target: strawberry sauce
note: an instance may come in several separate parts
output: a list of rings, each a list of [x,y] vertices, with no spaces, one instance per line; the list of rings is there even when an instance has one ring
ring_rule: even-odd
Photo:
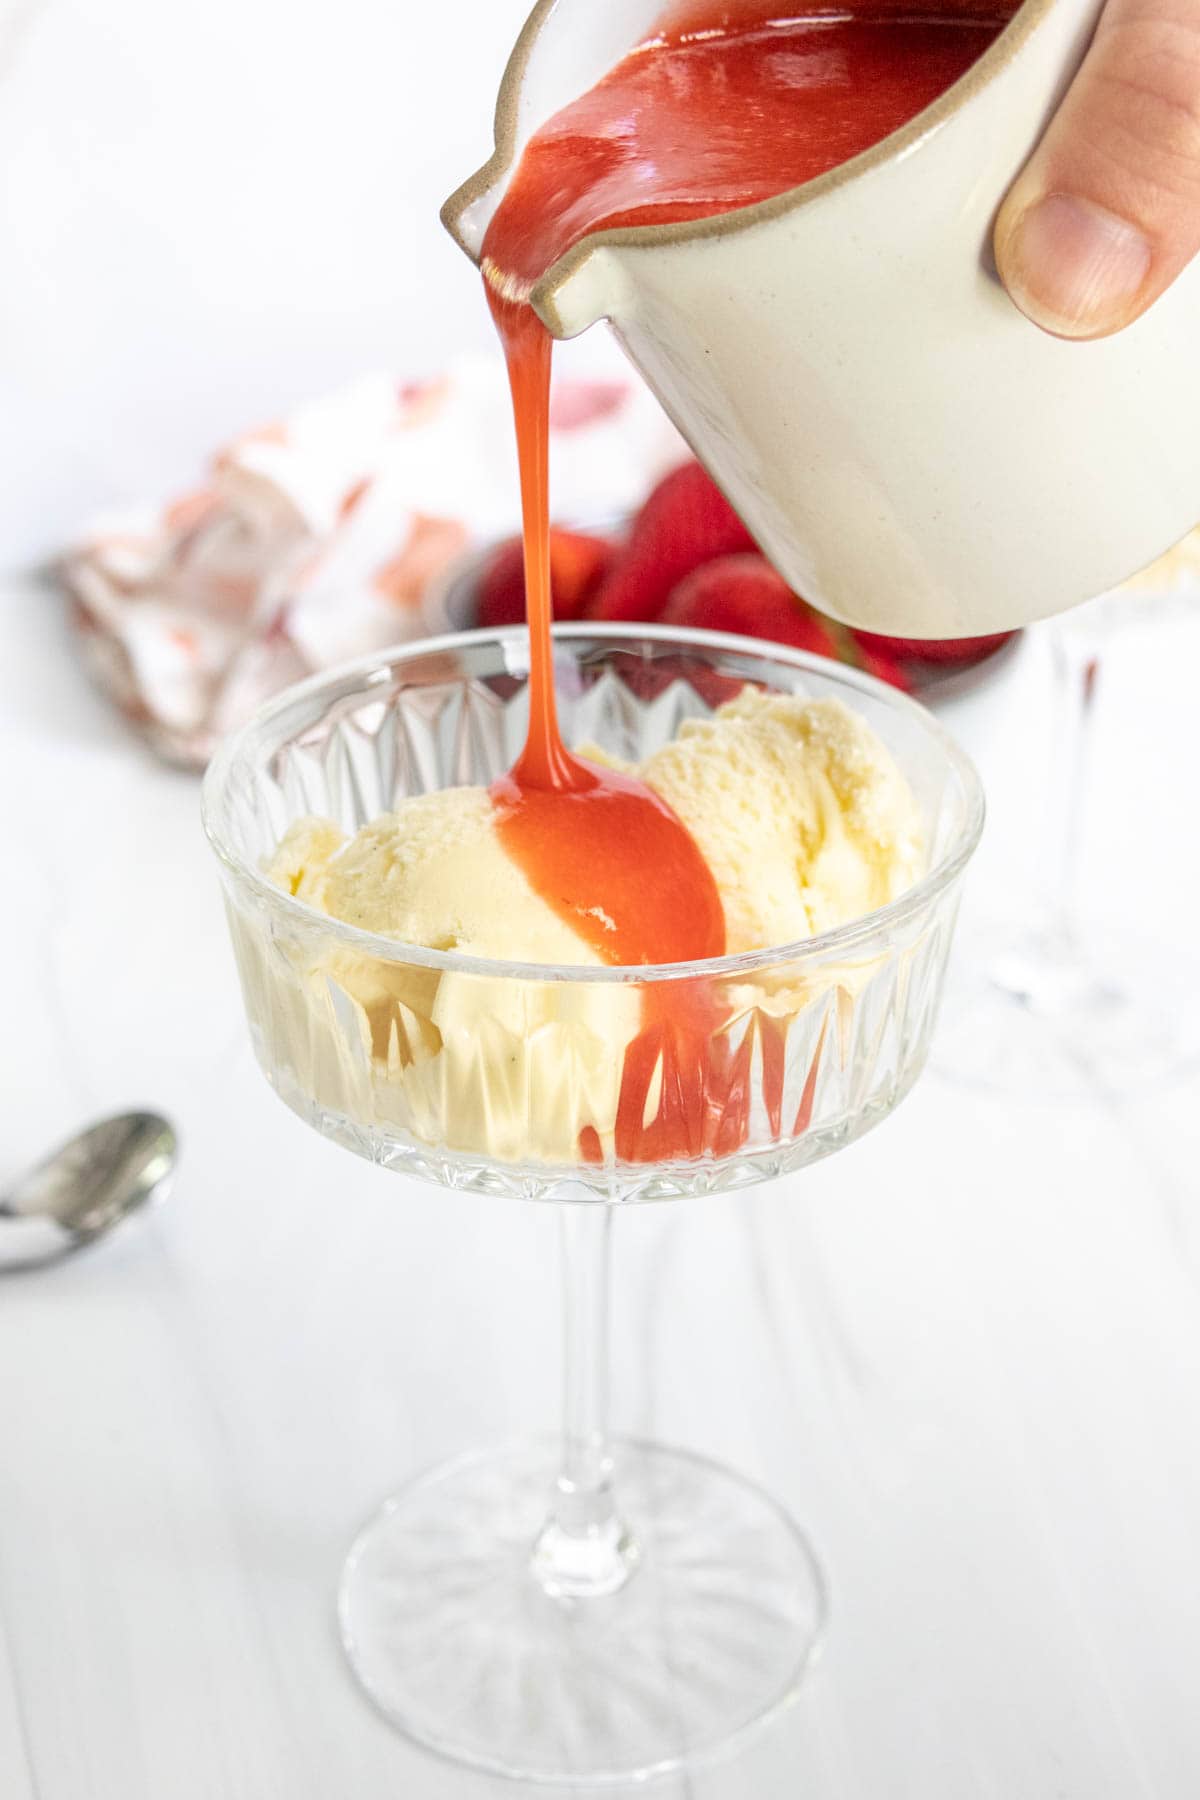
[[[540,895],[607,961],[616,965],[680,962],[720,955],[725,947],[724,915],[716,884],[691,835],[672,810],[649,787],[627,775],[584,760],[566,749],[559,730],[553,680],[547,450],[551,340],[530,306],[495,301],[494,310],[507,355],[518,435],[525,550],[526,604],[531,643],[530,722],[526,744],[512,771],[492,786],[501,837]]]
[[[483,242],[483,272],[500,293],[519,299],[575,244],[599,231],[708,218],[776,196],[840,165],[907,123],[956,81],[995,39],[1013,8],[998,0],[992,16],[911,0],[915,17],[893,12],[880,0],[852,14],[824,14],[763,23],[780,8],[754,0],[724,7],[711,1],[672,10],[668,26],[628,55],[593,88],[550,119],[530,140]]]
[[[992,41],[1006,20],[964,11],[949,17],[904,17],[880,0],[870,15],[776,18],[767,0],[677,0],[651,40],[632,51],[597,85],[550,120],[530,140],[483,242],[486,293],[507,355],[519,451],[531,657],[529,737],[516,764],[492,789],[503,840],[539,894],[609,963],[619,965],[680,962],[720,955],[726,946],[724,918],[716,882],[678,816],[642,783],[573,755],[560,736],[553,684],[547,454],[551,342],[527,299],[533,286],[569,248],[598,230],[708,218],[779,194],[835,167],[906,123],[955,81]],[[682,978],[643,989],[643,1028],[626,1052],[616,1127],[616,1156],[628,1162],[730,1154],[745,1141],[749,1125],[753,1033],[733,1049],[711,983]],[[783,1071],[781,1026],[764,1023],[758,1034],[767,1124],[779,1135]],[[600,1138],[588,1127],[579,1147],[589,1161],[601,1158]]]

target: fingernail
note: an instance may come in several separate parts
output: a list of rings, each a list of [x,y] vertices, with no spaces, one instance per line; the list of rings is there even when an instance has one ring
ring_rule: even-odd
[[[1107,210],[1071,195],[1051,192],[1021,212],[996,249],[1000,271],[1016,304],[1036,323],[1062,336],[1086,338],[1118,329],[1130,319],[1151,264],[1151,245],[1137,228]]]

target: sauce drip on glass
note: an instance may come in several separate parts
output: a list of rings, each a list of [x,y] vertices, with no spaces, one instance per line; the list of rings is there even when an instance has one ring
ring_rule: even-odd
[[[694,841],[676,815],[643,783],[573,755],[560,738],[553,684],[547,452],[551,343],[528,299],[532,287],[568,249],[597,230],[707,218],[770,198],[830,170],[899,128],[956,81],[994,39],[1006,19],[972,12],[972,0],[951,16],[905,16],[881,0],[870,14],[775,19],[768,0],[676,0],[655,35],[532,136],[488,229],[481,257],[488,299],[504,346],[513,398],[521,478],[527,609],[531,640],[530,719],[527,742],[513,770],[492,787],[501,836],[538,893],[611,965],[681,962],[720,955],[725,947],[724,918],[717,886]],[[643,989],[643,1028],[626,1053],[616,1128],[615,1152],[620,1160],[656,1161],[733,1152],[748,1132],[753,1044],[749,1034],[733,1049],[709,982],[680,978]],[[777,1025],[759,1032],[765,1106],[778,1134],[784,1060]],[[594,1161],[602,1151],[592,1128],[581,1134],[581,1153]]]

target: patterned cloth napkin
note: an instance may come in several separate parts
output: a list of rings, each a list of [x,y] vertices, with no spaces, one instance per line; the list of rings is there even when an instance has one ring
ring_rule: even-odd
[[[460,362],[442,379],[404,387],[379,374],[303,407],[282,421],[247,433],[216,454],[204,484],[166,504],[99,519],[61,564],[81,647],[99,685],[162,756],[187,766],[202,767],[217,741],[272,693],[314,671],[422,635],[427,593],[471,545],[514,531],[519,514],[516,462],[506,380],[501,362],[479,358]],[[682,442],[639,382],[566,380],[555,388],[551,413],[554,516],[565,521],[603,522],[632,511],[662,472],[687,454]]]

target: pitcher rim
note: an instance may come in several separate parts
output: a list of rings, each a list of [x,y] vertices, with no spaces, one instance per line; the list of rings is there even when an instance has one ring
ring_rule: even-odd
[[[897,130],[821,175],[764,200],[706,218],[668,223],[616,228],[587,235],[558,258],[532,288],[529,301],[553,333],[560,320],[554,296],[597,249],[637,249],[659,247],[731,236],[792,212],[826,196],[866,172],[898,160],[960,110],[964,103],[994,81],[1062,0],[1023,0],[988,48],[949,88]],[[460,228],[464,213],[513,169],[518,159],[517,134],[520,100],[535,45],[559,0],[536,0],[517,38],[501,78],[494,116],[492,156],[450,195],[439,211],[443,226],[477,266],[480,258]]]

